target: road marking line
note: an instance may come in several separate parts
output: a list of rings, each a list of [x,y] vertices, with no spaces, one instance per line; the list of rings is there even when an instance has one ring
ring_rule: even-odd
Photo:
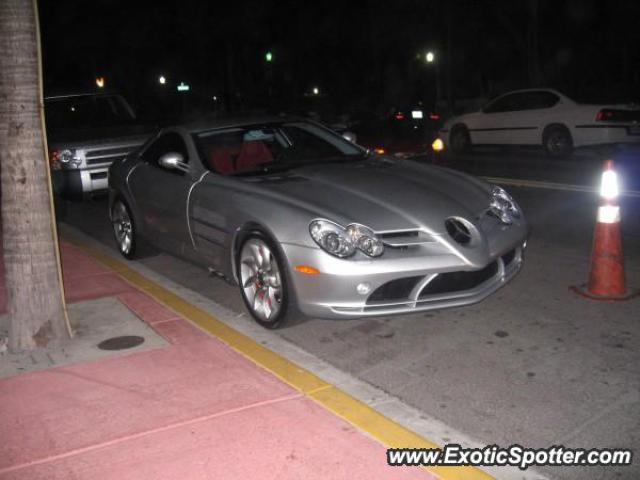
[[[389,448],[439,448],[439,445],[424,438],[386,417],[374,409],[294,363],[254,341],[216,318],[130,268],[123,263],[93,248],[74,242],[70,242],[101,263],[119,274],[124,280],[185,319],[195,326],[215,337],[243,356],[275,376],[321,406]],[[491,480],[493,477],[476,467],[423,467],[429,472],[442,480]]]
[[[591,193],[599,193],[599,187],[577,185],[531,180],[509,178],[482,176],[480,177],[492,183],[506,184],[514,186],[525,187],[549,189],[557,190],[572,191]],[[619,192],[619,196],[625,196],[629,197],[640,198],[640,191],[629,190]]]

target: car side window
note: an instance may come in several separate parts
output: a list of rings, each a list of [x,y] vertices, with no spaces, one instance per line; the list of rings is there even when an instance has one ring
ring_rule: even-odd
[[[532,92],[521,92],[505,95],[495,100],[483,109],[484,113],[492,113],[518,111],[540,109],[549,108],[553,106],[559,101],[559,97],[551,92],[543,91],[534,91]]]
[[[165,169],[159,165],[158,160],[163,155],[171,152],[178,153],[182,155],[186,164],[189,160],[186,145],[180,134],[174,132],[170,132],[162,135],[143,152],[141,156],[144,161],[159,168]],[[183,174],[185,173],[176,170],[172,170],[173,173]]]
[[[194,136],[195,142],[206,168],[223,176],[236,174],[254,170],[265,164],[271,163],[278,158],[286,143],[281,133],[277,129],[266,127],[250,127],[201,133]]]
[[[527,109],[543,109],[552,107],[558,103],[559,97],[551,92],[543,91],[538,91],[536,92],[532,92],[528,94],[527,105]]]
[[[507,94],[495,100],[486,107],[484,109],[484,113],[495,113],[519,110],[518,94]]]

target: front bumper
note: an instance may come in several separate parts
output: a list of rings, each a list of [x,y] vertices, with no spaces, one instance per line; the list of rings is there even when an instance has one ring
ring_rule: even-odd
[[[385,259],[381,258],[356,261],[337,259],[318,249],[288,244],[281,245],[290,265],[289,274],[299,310],[310,317],[334,319],[403,314],[468,305],[481,301],[503,286],[517,274],[522,267],[527,234],[523,235],[510,245],[501,245],[485,264],[470,265],[463,259],[453,253],[445,255]],[[302,274],[294,270],[296,265],[309,265],[318,268],[321,274],[312,276]],[[367,283],[370,290],[365,294],[360,294],[357,287]]]
[[[63,197],[70,198],[81,198],[93,194],[106,192],[108,187],[108,165],[100,167],[87,169],[82,169],[52,170],[52,179],[53,189],[55,193]]]

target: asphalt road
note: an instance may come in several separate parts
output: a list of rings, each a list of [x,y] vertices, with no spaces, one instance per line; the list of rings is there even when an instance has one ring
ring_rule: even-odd
[[[548,160],[539,149],[529,148],[476,147],[468,154],[444,158],[450,166],[478,175],[533,180],[584,186],[597,186],[604,160],[612,159],[620,178],[622,190],[631,190],[640,192],[640,148],[635,146],[614,147],[603,147],[596,149],[579,149],[570,157],[564,159]]]
[[[523,208],[532,226],[525,267],[515,280],[482,303],[464,308],[395,317],[344,321],[302,319],[277,334],[335,366],[386,391],[427,414],[484,443],[505,446],[515,443],[530,447],[561,445],[576,448],[632,448],[638,455],[640,441],[640,299],[622,303],[596,303],[577,297],[567,287],[587,281],[592,233],[599,198],[591,193],[557,190],[507,187]],[[593,151],[562,161],[550,161],[533,151],[499,151],[490,149],[452,160],[453,166],[482,175],[532,179],[595,186],[603,156]],[[210,278],[204,270],[165,254],[154,254],[142,260],[143,265],[241,314],[245,312],[237,289],[216,278]],[[106,213],[105,198],[62,206],[60,219],[106,244],[114,245]],[[640,289],[640,197],[621,198],[623,240],[628,285]],[[594,467],[538,468],[552,479],[640,479],[640,461],[629,467]],[[623,174],[628,185],[639,180],[630,176],[632,168]],[[625,163],[634,157],[626,151]]]

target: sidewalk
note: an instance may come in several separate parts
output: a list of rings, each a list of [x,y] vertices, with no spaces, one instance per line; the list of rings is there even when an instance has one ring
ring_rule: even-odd
[[[24,374],[0,380],[0,479],[265,479],[431,479],[436,477],[421,469],[394,468],[386,466],[386,448],[223,344],[164,307],[74,246],[63,242],[61,246],[67,299],[70,303],[99,298],[116,298],[166,340],[167,346],[131,353],[124,351],[110,358]],[[0,307],[4,313],[4,285],[0,285]]]

